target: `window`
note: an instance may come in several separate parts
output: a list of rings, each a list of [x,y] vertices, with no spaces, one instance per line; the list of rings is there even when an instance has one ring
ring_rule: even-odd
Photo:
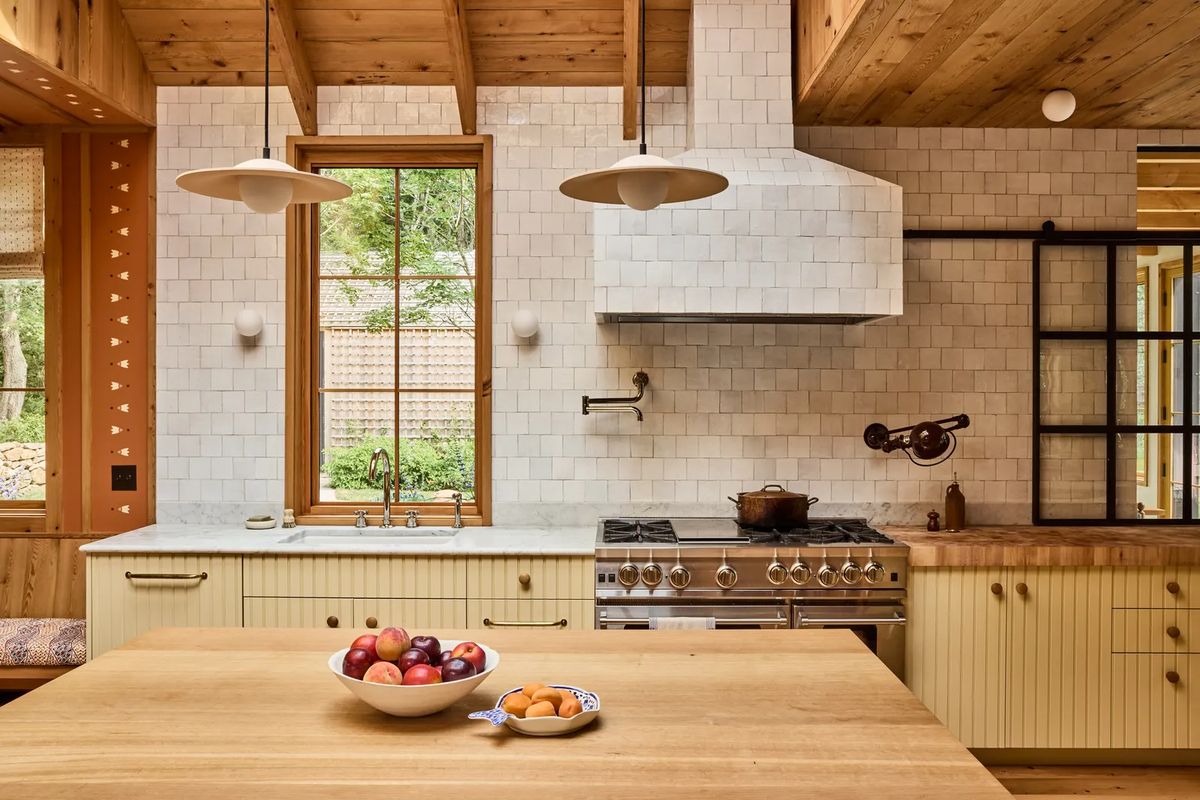
[[[423,524],[443,524],[452,516],[456,493],[462,497],[464,517],[470,522],[488,523],[490,383],[490,141],[485,137],[350,139],[294,140],[299,167],[338,178],[354,188],[351,198],[294,212],[295,231],[289,237],[298,279],[289,295],[290,347],[298,352],[288,382],[296,417],[289,420],[289,503],[309,522],[350,522],[356,509],[368,509],[373,522],[383,506],[381,476],[368,476],[373,451],[384,450],[393,467],[390,491],[396,524],[402,524],[405,511],[416,510]]]
[[[44,509],[46,496],[45,285],[43,268],[44,250],[44,199],[43,154],[41,148],[0,147],[0,340],[0,511]]]

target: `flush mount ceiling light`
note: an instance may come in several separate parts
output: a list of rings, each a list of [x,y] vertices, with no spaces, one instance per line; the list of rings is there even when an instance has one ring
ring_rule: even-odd
[[[590,171],[563,181],[559,190],[568,197],[588,202],[625,205],[636,210],[650,210],[664,203],[682,202],[712,196],[726,189],[729,181],[720,174],[706,170],[678,165],[660,157],[647,154],[646,133],[646,2],[641,0],[639,44],[640,48],[640,117],[641,139],[638,154],[621,159],[610,168]]]
[[[347,184],[319,175],[300,171],[285,162],[271,158],[269,143],[269,104],[270,70],[269,3],[264,2],[264,143],[262,157],[247,160],[232,167],[194,170],[182,173],[176,179],[177,186],[187,191],[215,198],[240,201],[257,213],[276,213],[292,203],[301,204],[339,200],[349,196],[353,192]]]
[[[1053,122],[1063,122],[1073,114],[1076,108],[1076,98],[1071,92],[1065,89],[1057,89],[1047,93],[1042,102],[1042,113],[1049,120]]]

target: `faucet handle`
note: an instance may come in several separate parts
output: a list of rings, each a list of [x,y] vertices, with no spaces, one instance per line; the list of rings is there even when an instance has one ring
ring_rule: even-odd
[[[367,527],[367,523],[366,519],[367,515],[367,510],[358,510],[354,512],[355,516],[355,528],[363,528]]]
[[[418,527],[418,521],[419,513],[416,509],[411,509],[406,512],[407,521],[406,522],[406,527],[410,528],[414,528]]]

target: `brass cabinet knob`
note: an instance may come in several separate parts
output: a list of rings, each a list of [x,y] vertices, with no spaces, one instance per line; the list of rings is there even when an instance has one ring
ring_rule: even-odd
[[[1003,585],[997,582],[991,584],[990,589],[991,593],[997,596],[1003,595]]]
[[[1171,670],[1172,671],[1167,671],[1165,676],[1167,681],[1172,684],[1178,684],[1180,680],[1179,674],[1175,671]]]
[[[1180,591],[1180,587],[1178,583],[1174,581],[1171,581],[1166,584],[1166,588],[1169,593],[1173,595],[1177,595]]]
[[[519,573],[518,581],[522,586],[526,587],[530,586],[531,582],[531,576],[527,573]]]
[[[367,627],[373,629],[378,626],[378,621],[374,616],[366,618],[365,623]]]
[[[1181,634],[1180,629],[1176,626],[1172,625],[1167,627],[1166,632],[1167,636],[1172,639],[1178,639]]]
[[[1015,587],[1016,592],[1020,595],[1024,596],[1028,594],[1028,586],[1024,583],[1017,583]]]
[[[339,625],[339,620],[337,616],[330,615],[332,616],[327,617],[326,623],[329,628],[337,628]]]

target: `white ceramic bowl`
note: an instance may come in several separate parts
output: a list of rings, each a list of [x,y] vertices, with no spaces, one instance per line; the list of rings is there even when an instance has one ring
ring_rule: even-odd
[[[328,666],[346,688],[360,700],[382,712],[398,717],[419,717],[434,714],[447,708],[467,695],[488,678],[500,662],[500,656],[495,650],[480,644],[485,653],[485,668],[473,677],[456,681],[435,684],[408,686],[370,683],[344,675],[342,671],[343,660],[349,648],[340,649],[329,657]],[[453,649],[462,640],[440,640],[443,650]]]
[[[487,719],[495,725],[501,721],[511,729],[523,734],[533,736],[553,736],[565,734],[581,729],[597,718],[600,712],[600,702],[597,694],[571,686],[551,684],[552,688],[575,695],[580,701],[583,711],[571,718],[551,717],[518,718],[503,711],[503,703],[508,696],[522,691],[521,686],[503,693],[497,701],[495,708],[486,712],[477,712],[468,716],[475,719]]]

